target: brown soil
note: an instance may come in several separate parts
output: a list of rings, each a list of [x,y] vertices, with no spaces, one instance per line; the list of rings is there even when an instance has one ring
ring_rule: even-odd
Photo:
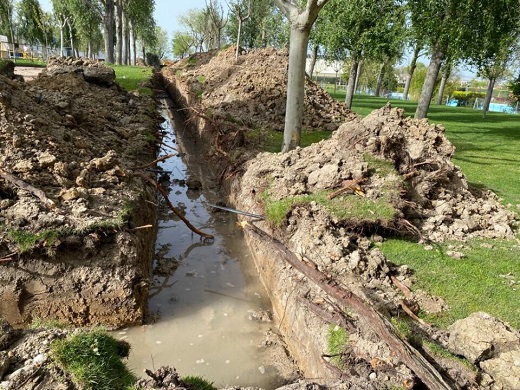
[[[142,322],[146,310],[149,263],[153,242],[154,229],[132,230],[137,226],[155,223],[155,210],[145,199],[153,199],[154,195],[129,169],[155,159],[154,137],[158,123],[153,100],[127,93],[114,84],[113,70],[95,64],[54,62],[33,81],[27,83],[0,75],[0,133],[1,163],[0,196],[0,239],[0,316],[21,327],[37,318],[51,318],[78,325],[101,324],[112,326]]]

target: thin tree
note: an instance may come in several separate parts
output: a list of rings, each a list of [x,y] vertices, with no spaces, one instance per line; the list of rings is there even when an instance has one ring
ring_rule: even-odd
[[[307,50],[311,28],[316,20],[320,11],[329,0],[307,0],[305,8],[299,6],[295,0],[273,0],[276,5],[291,23],[287,90],[286,113],[285,118],[284,137],[282,147],[282,152],[287,152],[299,146],[301,137],[304,109],[305,77],[305,67]]]
[[[228,7],[230,7],[238,22],[238,26],[236,40],[235,61],[239,62],[238,61],[240,49],[242,30],[245,21],[247,21],[251,16],[251,0],[247,0],[246,5],[243,1],[237,2],[230,2]]]

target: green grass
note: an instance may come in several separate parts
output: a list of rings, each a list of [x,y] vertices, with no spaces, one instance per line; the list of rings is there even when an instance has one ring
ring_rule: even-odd
[[[116,81],[120,86],[124,88],[128,91],[137,91],[143,95],[151,95],[152,91],[150,88],[141,86],[143,82],[150,80],[152,73],[153,67],[130,66],[110,65],[115,70],[116,76]]]
[[[283,132],[277,131],[251,131],[247,134],[249,138],[256,139],[262,144],[262,150],[273,153],[277,153],[281,151],[283,140]],[[330,131],[318,129],[314,131],[302,131],[300,146],[305,147],[322,140],[330,138],[332,134]]]
[[[34,67],[38,67],[45,68],[47,64],[43,61],[38,59],[30,60],[32,59],[16,59],[15,66]]]
[[[213,384],[198,376],[187,376],[183,378],[182,377],[183,382],[187,385],[188,389],[193,390],[217,390],[217,388],[213,386]]]
[[[468,249],[463,249],[465,257],[461,259],[454,259],[446,254],[448,244],[440,246],[435,246],[433,250],[427,251],[422,245],[397,239],[391,239],[385,241],[381,247],[382,252],[393,262],[398,265],[406,264],[412,267],[416,281],[413,289],[420,288],[444,299],[450,309],[440,314],[428,314],[422,313],[421,317],[441,327],[446,327],[458,319],[463,318],[476,311],[484,311],[505,321],[515,328],[520,328],[520,247],[508,240],[495,240],[488,242],[481,240],[474,240],[466,245]]]
[[[43,247],[52,248],[57,241],[60,235],[58,231],[54,230],[48,230],[40,232],[35,234],[19,230],[12,229],[8,229],[7,231],[10,239],[15,242],[18,248],[18,253],[21,254],[32,251],[35,247]]]
[[[348,335],[346,330],[338,326],[332,325],[329,328],[327,340],[328,348],[328,352],[332,357],[332,362],[337,366],[341,368],[343,364],[341,360],[341,356],[345,351],[347,347],[348,339]]]
[[[132,388],[136,380],[135,376],[131,373],[121,360],[125,350],[119,342],[101,329],[88,332],[82,332],[62,340],[56,340],[51,345],[51,355],[56,363],[62,370],[70,375],[76,386],[86,390],[122,390]]]
[[[312,202],[315,202],[323,206],[334,216],[339,220],[357,224],[366,223],[379,223],[382,225],[388,225],[394,218],[396,210],[384,197],[374,200],[354,195],[339,196],[330,200],[327,196],[331,191],[325,191],[314,194],[301,195],[297,196],[289,197],[279,200],[272,200],[267,190],[262,195],[266,215],[266,219],[274,225],[280,227],[290,210],[295,206]]]

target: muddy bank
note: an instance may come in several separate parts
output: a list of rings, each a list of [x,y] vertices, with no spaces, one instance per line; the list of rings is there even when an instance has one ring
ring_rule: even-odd
[[[53,319],[76,325],[104,324],[111,327],[141,323],[146,313],[151,258],[155,234],[155,192],[134,174],[134,168],[154,160],[158,120],[153,99],[130,94],[114,84],[115,75],[112,69],[81,61],[53,62],[33,81],[27,83],[0,75],[0,145],[1,151],[0,212],[0,316],[16,326],[24,326],[36,319]]]
[[[385,237],[398,234],[427,243],[441,242],[447,239],[465,240],[472,237],[513,238],[514,216],[502,208],[495,195],[470,188],[462,172],[450,160],[455,149],[444,136],[442,127],[404,117],[402,111],[386,107],[363,119],[350,115],[344,125],[337,124],[333,139],[285,154],[259,154],[257,131],[268,121],[283,123],[283,115],[273,115],[280,107],[254,122],[251,108],[261,104],[260,96],[271,96],[271,82],[283,84],[285,72],[271,72],[268,78],[260,71],[236,84],[240,71],[224,50],[216,55],[182,61],[163,72],[168,90],[182,107],[197,134],[206,142],[205,152],[220,169],[223,185],[230,189],[230,198],[238,209],[261,215],[267,214],[269,204],[284,201],[288,205],[277,222],[255,222],[244,229],[261,277],[269,292],[277,320],[292,354],[306,377],[319,377],[322,385],[338,384],[360,389],[426,386],[430,388],[510,388],[503,369],[490,371],[484,361],[475,361],[477,372],[456,361],[440,357],[424,346],[417,348],[400,339],[389,318],[413,315],[421,301],[422,309],[443,310],[442,301],[438,297],[414,296],[409,290],[412,281],[408,267],[396,267],[389,263],[377,246]],[[413,331],[436,347],[467,357],[463,337],[453,341],[448,333],[417,322],[412,325]],[[262,65],[262,69],[274,69],[284,55],[267,51],[251,52],[238,62]],[[331,112],[329,117],[340,117],[343,112],[332,103],[318,115],[307,105],[306,116],[317,116]],[[224,104],[227,96],[234,96],[234,102],[249,102],[240,110],[234,110]],[[306,98],[325,99],[324,92],[315,86],[307,89]],[[338,350],[331,351],[331,338],[335,334],[345,340]],[[232,110],[232,117],[219,114],[221,105]],[[499,358],[501,368],[508,367],[508,360]],[[518,353],[518,334],[514,331],[516,341],[514,354]],[[226,90],[226,94],[215,93],[217,89]],[[360,215],[359,208],[368,210]],[[254,89],[256,97],[249,96]]]

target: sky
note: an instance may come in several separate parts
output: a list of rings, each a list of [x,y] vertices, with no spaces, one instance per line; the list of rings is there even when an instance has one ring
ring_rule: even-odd
[[[159,26],[168,32],[170,39],[173,33],[173,32],[181,29],[178,22],[179,16],[186,14],[187,11],[191,9],[200,9],[206,6],[206,0],[155,0],[156,7],[154,16],[156,21]],[[47,11],[52,11],[52,5],[51,0],[39,0],[41,7]]]

